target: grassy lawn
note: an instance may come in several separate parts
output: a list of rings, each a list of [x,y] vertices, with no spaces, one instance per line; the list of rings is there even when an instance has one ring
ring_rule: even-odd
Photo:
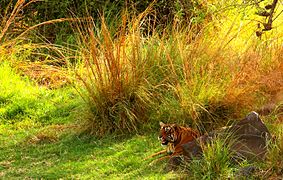
[[[162,164],[155,166],[150,166],[148,161],[143,161],[144,158],[152,153],[161,149],[157,139],[157,132],[142,135],[122,136],[124,137],[112,135],[98,139],[88,135],[79,135],[74,117],[75,109],[79,107],[80,99],[75,93],[74,89],[68,87],[55,90],[51,90],[34,85],[27,80],[22,78],[13,71],[10,66],[6,64],[1,64],[0,69],[1,83],[0,87],[2,94],[1,93],[0,158],[0,178],[7,179],[37,179],[44,178],[42,179],[76,178],[74,179],[107,178],[127,179],[138,178],[173,177],[173,174],[164,174]]]
[[[71,178],[80,179],[95,179],[99,178],[108,179],[144,179],[167,178],[177,176],[171,173],[165,174],[163,170],[164,164],[157,164],[157,166],[150,166],[148,161],[142,160],[149,154],[160,149],[159,145],[156,140],[156,135],[136,135],[126,138],[119,138],[114,136],[101,139],[92,138],[90,137],[73,135],[70,130],[55,141],[51,140],[49,136],[36,142],[32,141],[37,130],[33,129],[28,131],[8,130],[6,126],[6,130],[1,132],[1,140],[0,157],[1,178],[8,179],[12,178],[26,179],[24,178],[41,179],[39,178],[48,179]],[[52,125],[49,130],[52,131]]]
[[[1,126],[0,137],[1,142],[0,153],[0,178],[5,179],[100,179],[171,179],[180,178],[185,175],[185,177],[195,179],[199,177],[206,179],[213,179],[212,177],[237,179],[235,175],[242,168],[251,165],[261,169],[255,174],[254,178],[265,177],[263,171],[269,173],[265,170],[270,168],[269,162],[262,163],[244,162],[238,165],[232,164],[224,160],[227,164],[222,164],[223,156],[223,147],[220,145],[212,155],[207,163],[215,162],[217,164],[211,165],[205,164],[201,161],[195,161],[189,166],[189,170],[193,168],[191,174],[185,174],[183,171],[169,172],[164,171],[167,162],[163,161],[151,165],[151,160],[142,160],[147,156],[161,149],[156,137],[157,133],[119,137],[113,135],[100,139],[84,135],[77,135],[73,127],[66,125],[52,125],[44,127],[32,128],[26,130],[12,128],[8,126]],[[219,173],[221,172],[222,176],[215,175],[210,167],[216,166],[220,165]],[[274,154],[269,157],[275,158],[274,162],[278,162],[272,167],[281,167],[280,163],[282,158],[274,156]],[[281,176],[274,175],[275,179]],[[41,135],[43,131],[45,136]],[[270,171],[276,171],[275,168]]]

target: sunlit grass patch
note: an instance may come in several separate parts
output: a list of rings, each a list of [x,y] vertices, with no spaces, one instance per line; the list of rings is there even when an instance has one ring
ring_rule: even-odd
[[[0,99],[0,118],[1,124],[13,124],[19,127],[28,127],[28,122],[41,123],[47,123],[47,124],[56,122],[61,123],[68,122],[70,117],[71,112],[77,105],[76,100],[72,99],[77,96],[75,92],[70,88],[65,88],[65,90],[56,90],[52,91],[47,89],[43,87],[36,86],[26,78],[20,76],[12,69],[8,63],[1,63],[0,68],[0,88],[1,92]]]

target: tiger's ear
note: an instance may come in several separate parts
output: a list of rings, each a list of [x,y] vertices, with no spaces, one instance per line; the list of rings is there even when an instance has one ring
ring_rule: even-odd
[[[166,125],[162,122],[159,123],[161,127],[164,127]]]
[[[172,126],[175,130],[178,126],[178,124],[172,124]]]

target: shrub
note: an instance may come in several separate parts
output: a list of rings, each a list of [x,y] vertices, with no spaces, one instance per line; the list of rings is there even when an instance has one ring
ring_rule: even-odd
[[[101,31],[96,28],[92,22],[80,27],[83,29],[80,33],[80,49],[79,54],[81,58],[81,67],[77,67],[76,74],[77,79],[82,83],[84,89],[77,88],[79,93],[87,103],[90,115],[87,119],[86,130],[93,134],[100,135],[111,132],[119,131],[120,133],[137,131],[138,126],[147,121],[147,111],[152,98],[151,93],[148,88],[148,83],[146,80],[146,71],[145,66],[146,60],[142,55],[141,49],[142,43],[141,37],[136,29],[137,27],[133,27],[132,31],[126,31],[126,18],[122,23],[121,30],[116,35],[115,40],[111,35],[108,28],[105,23],[103,17]]]
[[[230,177],[232,176],[231,161],[230,162],[231,157],[231,153],[229,152],[229,148],[225,143],[223,139],[218,138],[212,142],[204,148],[203,157],[202,159],[198,160],[194,160],[189,164],[188,165],[188,176],[194,179],[220,179]]]

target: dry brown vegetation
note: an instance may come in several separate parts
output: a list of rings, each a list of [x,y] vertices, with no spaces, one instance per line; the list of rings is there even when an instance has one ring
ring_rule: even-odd
[[[225,125],[229,119],[242,117],[247,111],[258,110],[263,114],[273,112],[282,101],[282,54],[281,39],[275,35],[263,35],[260,40],[255,35],[246,41],[244,33],[254,33],[249,22],[239,28],[237,16],[233,15],[235,21],[221,30],[218,18],[225,18],[220,14],[210,14],[202,27],[193,23],[184,28],[183,23],[176,19],[172,26],[160,33],[157,29],[151,28],[151,35],[147,36],[141,32],[147,20],[149,14],[152,19],[152,3],[146,11],[135,17],[130,17],[126,12],[121,19],[120,25],[114,34],[102,16],[100,27],[90,17],[85,19],[71,18],[52,20],[24,29],[17,37],[9,36],[16,22],[16,18],[21,10],[27,6],[23,1],[18,1],[11,13],[7,13],[7,20],[2,19],[1,39],[8,39],[1,46],[1,51],[22,74],[42,85],[52,88],[59,88],[73,81],[79,93],[87,103],[88,108],[86,128],[92,133],[99,135],[115,131],[126,132],[138,131],[145,123],[153,124],[161,120],[173,121],[181,123],[187,123],[202,130],[206,130]],[[28,36],[28,33],[40,26],[56,23],[64,21],[71,21],[75,22],[72,27],[77,35],[76,40],[77,46],[71,47],[66,47],[49,44],[24,44],[16,45],[18,40]],[[22,52],[26,52],[22,58],[28,58],[29,60],[15,60]],[[51,53],[40,53],[42,49],[45,49]],[[15,54],[10,58],[8,54]],[[40,60],[34,60],[37,56]],[[228,25],[230,20],[226,20]]]

